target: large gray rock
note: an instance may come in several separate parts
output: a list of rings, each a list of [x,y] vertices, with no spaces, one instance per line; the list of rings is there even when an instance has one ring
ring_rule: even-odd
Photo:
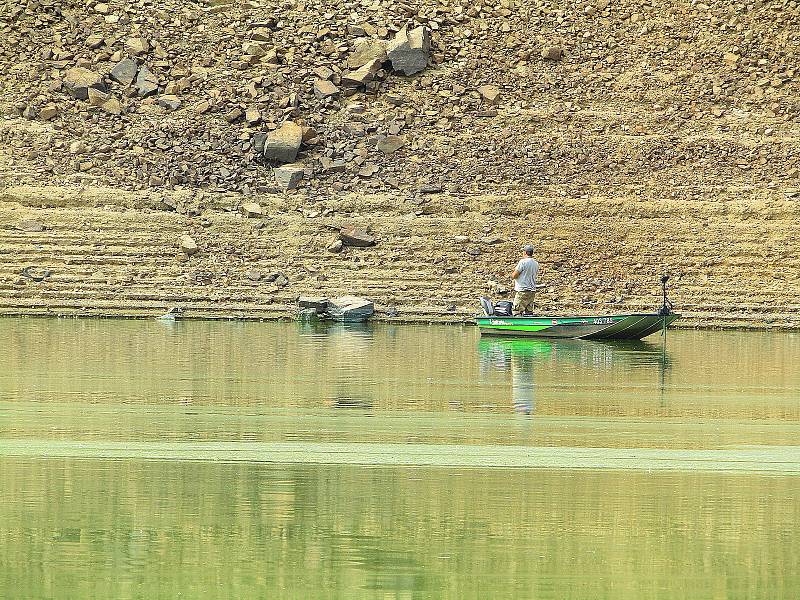
[[[157,76],[150,71],[146,66],[142,65],[138,72],[136,79],[135,86],[140,97],[145,97],[153,94],[158,91],[158,85],[159,81]]]
[[[84,100],[88,98],[88,89],[93,88],[102,92],[107,92],[107,87],[101,75],[98,73],[82,67],[75,67],[67,71],[63,80],[63,88],[74,98]]]
[[[427,27],[421,26],[409,31],[404,27],[388,45],[386,51],[387,57],[391,62],[393,69],[402,72],[407,75],[411,75],[426,68],[430,53],[430,32]]]
[[[290,163],[295,161],[301,145],[303,132],[302,127],[293,122],[287,121],[278,129],[268,134],[264,147],[264,157],[269,160],[272,160],[284,163]]]
[[[345,296],[328,301],[327,311],[328,315],[333,319],[345,322],[360,322],[365,321],[375,313],[374,303],[365,299],[353,296]]]
[[[126,58],[117,63],[112,69],[110,75],[111,79],[125,86],[131,85],[135,79],[138,69],[138,64],[134,59]]]

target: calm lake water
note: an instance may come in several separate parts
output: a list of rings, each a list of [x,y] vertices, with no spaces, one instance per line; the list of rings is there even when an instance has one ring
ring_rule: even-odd
[[[636,344],[480,339],[475,328],[436,326],[313,327],[294,323],[189,322],[0,319],[0,598],[306,598],[775,599],[800,597],[800,334],[670,331],[665,350],[658,335]]]

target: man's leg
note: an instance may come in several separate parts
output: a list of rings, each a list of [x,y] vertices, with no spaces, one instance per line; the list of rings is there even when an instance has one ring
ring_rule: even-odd
[[[528,314],[533,313],[534,306],[535,292],[525,292],[525,298],[522,304],[521,308],[523,314]]]
[[[512,314],[515,315],[521,314],[523,309],[521,305],[523,301],[523,292],[517,291],[514,297],[512,307]]]

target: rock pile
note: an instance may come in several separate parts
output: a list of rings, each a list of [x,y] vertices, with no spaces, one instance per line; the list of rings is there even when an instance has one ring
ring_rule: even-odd
[[[651,3],[595,1],[562,7],[542,0],[394,2],[263,2],[147,3],[8,0],[0,16],[0,63],[2,67],[0,145],[10,149],[9,168],[39,183],[95,184],[127,189],[162,188],[250,194],[299,190],[313,199],[348,192],[400,191],[413,205],[423,194],[514,193],[579,197],[591,190],[672,190],[688,196],[703,194],[702,187],[763,182],[796,188],[800,99],[796,53],[800,16],[796,3],[697,3],[664,8]],[[68,148],[78,138],[88,150],[77,159]],[[412,210],[427,215],[440,210],[428,202]],[[275,170],[302,160],[302,169]]]

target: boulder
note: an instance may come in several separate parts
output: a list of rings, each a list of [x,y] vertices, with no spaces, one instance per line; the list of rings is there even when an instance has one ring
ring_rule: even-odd
[[[373,315],[375,310],[374,303],[363,298],[352,296],[345,296],[328,301],[327,312],[330,317],[336,320],[346,322],[363,322]]]
[[[386,51],[387,57],[395,70],[408,75],[414,74],[426,68],[430,53],[430,30],[423,25],[410,31],[405,27],[388,43]]]
[[[376,242],[375,238],[366,231],[350,226],[345,226],[340,229],[339,238],[345,246],[360,247],[365,247],[374,246]]]
[[[155,93],[158,91],[158,85],[159,81],[157,76],[150,71],[145,65],[142,65],[139,70],[136,79],[135,86],[140,97],[146,97]]]
[[[302,143],[302,137],[303,131],[301,127],[295,123],[287,121],[278,129],[268,134],[264,147],[264,156],[266,159],[286,163],[294,162],[296,158]]]
[[[358,42],[354,50],[349,56],[347,60],[348,67],[352,69],[357,69],[368,63],[377,60],[379,64],[387,59],[386,48],[385,44],[382,40],[369,39]]]
[[[117,63],[112,69],[110,75],[111,79],[125,86],[131,85],[135,79],[138,69],[138,64],[134,59],[126,58]]]
[[[107,92],[107,87],[101,75],[98,73],[82,67],[74,67],[66,72],[63,81],[63,87],[69,95],[76,99],[84,100],[88,98],[88,89],[93,88],[102,92]]]
[[[294,165],[286,165],[275,168],[273,171],[276,183],[281,189],[285,191],[296,188],[304,176],[304,170],[302,167]]]
[[[191,236],[187,235],[180,236],[178,241],[180,249],[188,256],[196,254],[199,250],[198,246]]]
[[[240,210],[246,218],[258,218],[263,216],[263,211],[260,204],[253,202],[250,202],[241,204]]]
[[[319,312],[326,312],[328,305],[328,299],[323,297],[301,296],[298,299],[298,307],[301,309],[313,309]]]

